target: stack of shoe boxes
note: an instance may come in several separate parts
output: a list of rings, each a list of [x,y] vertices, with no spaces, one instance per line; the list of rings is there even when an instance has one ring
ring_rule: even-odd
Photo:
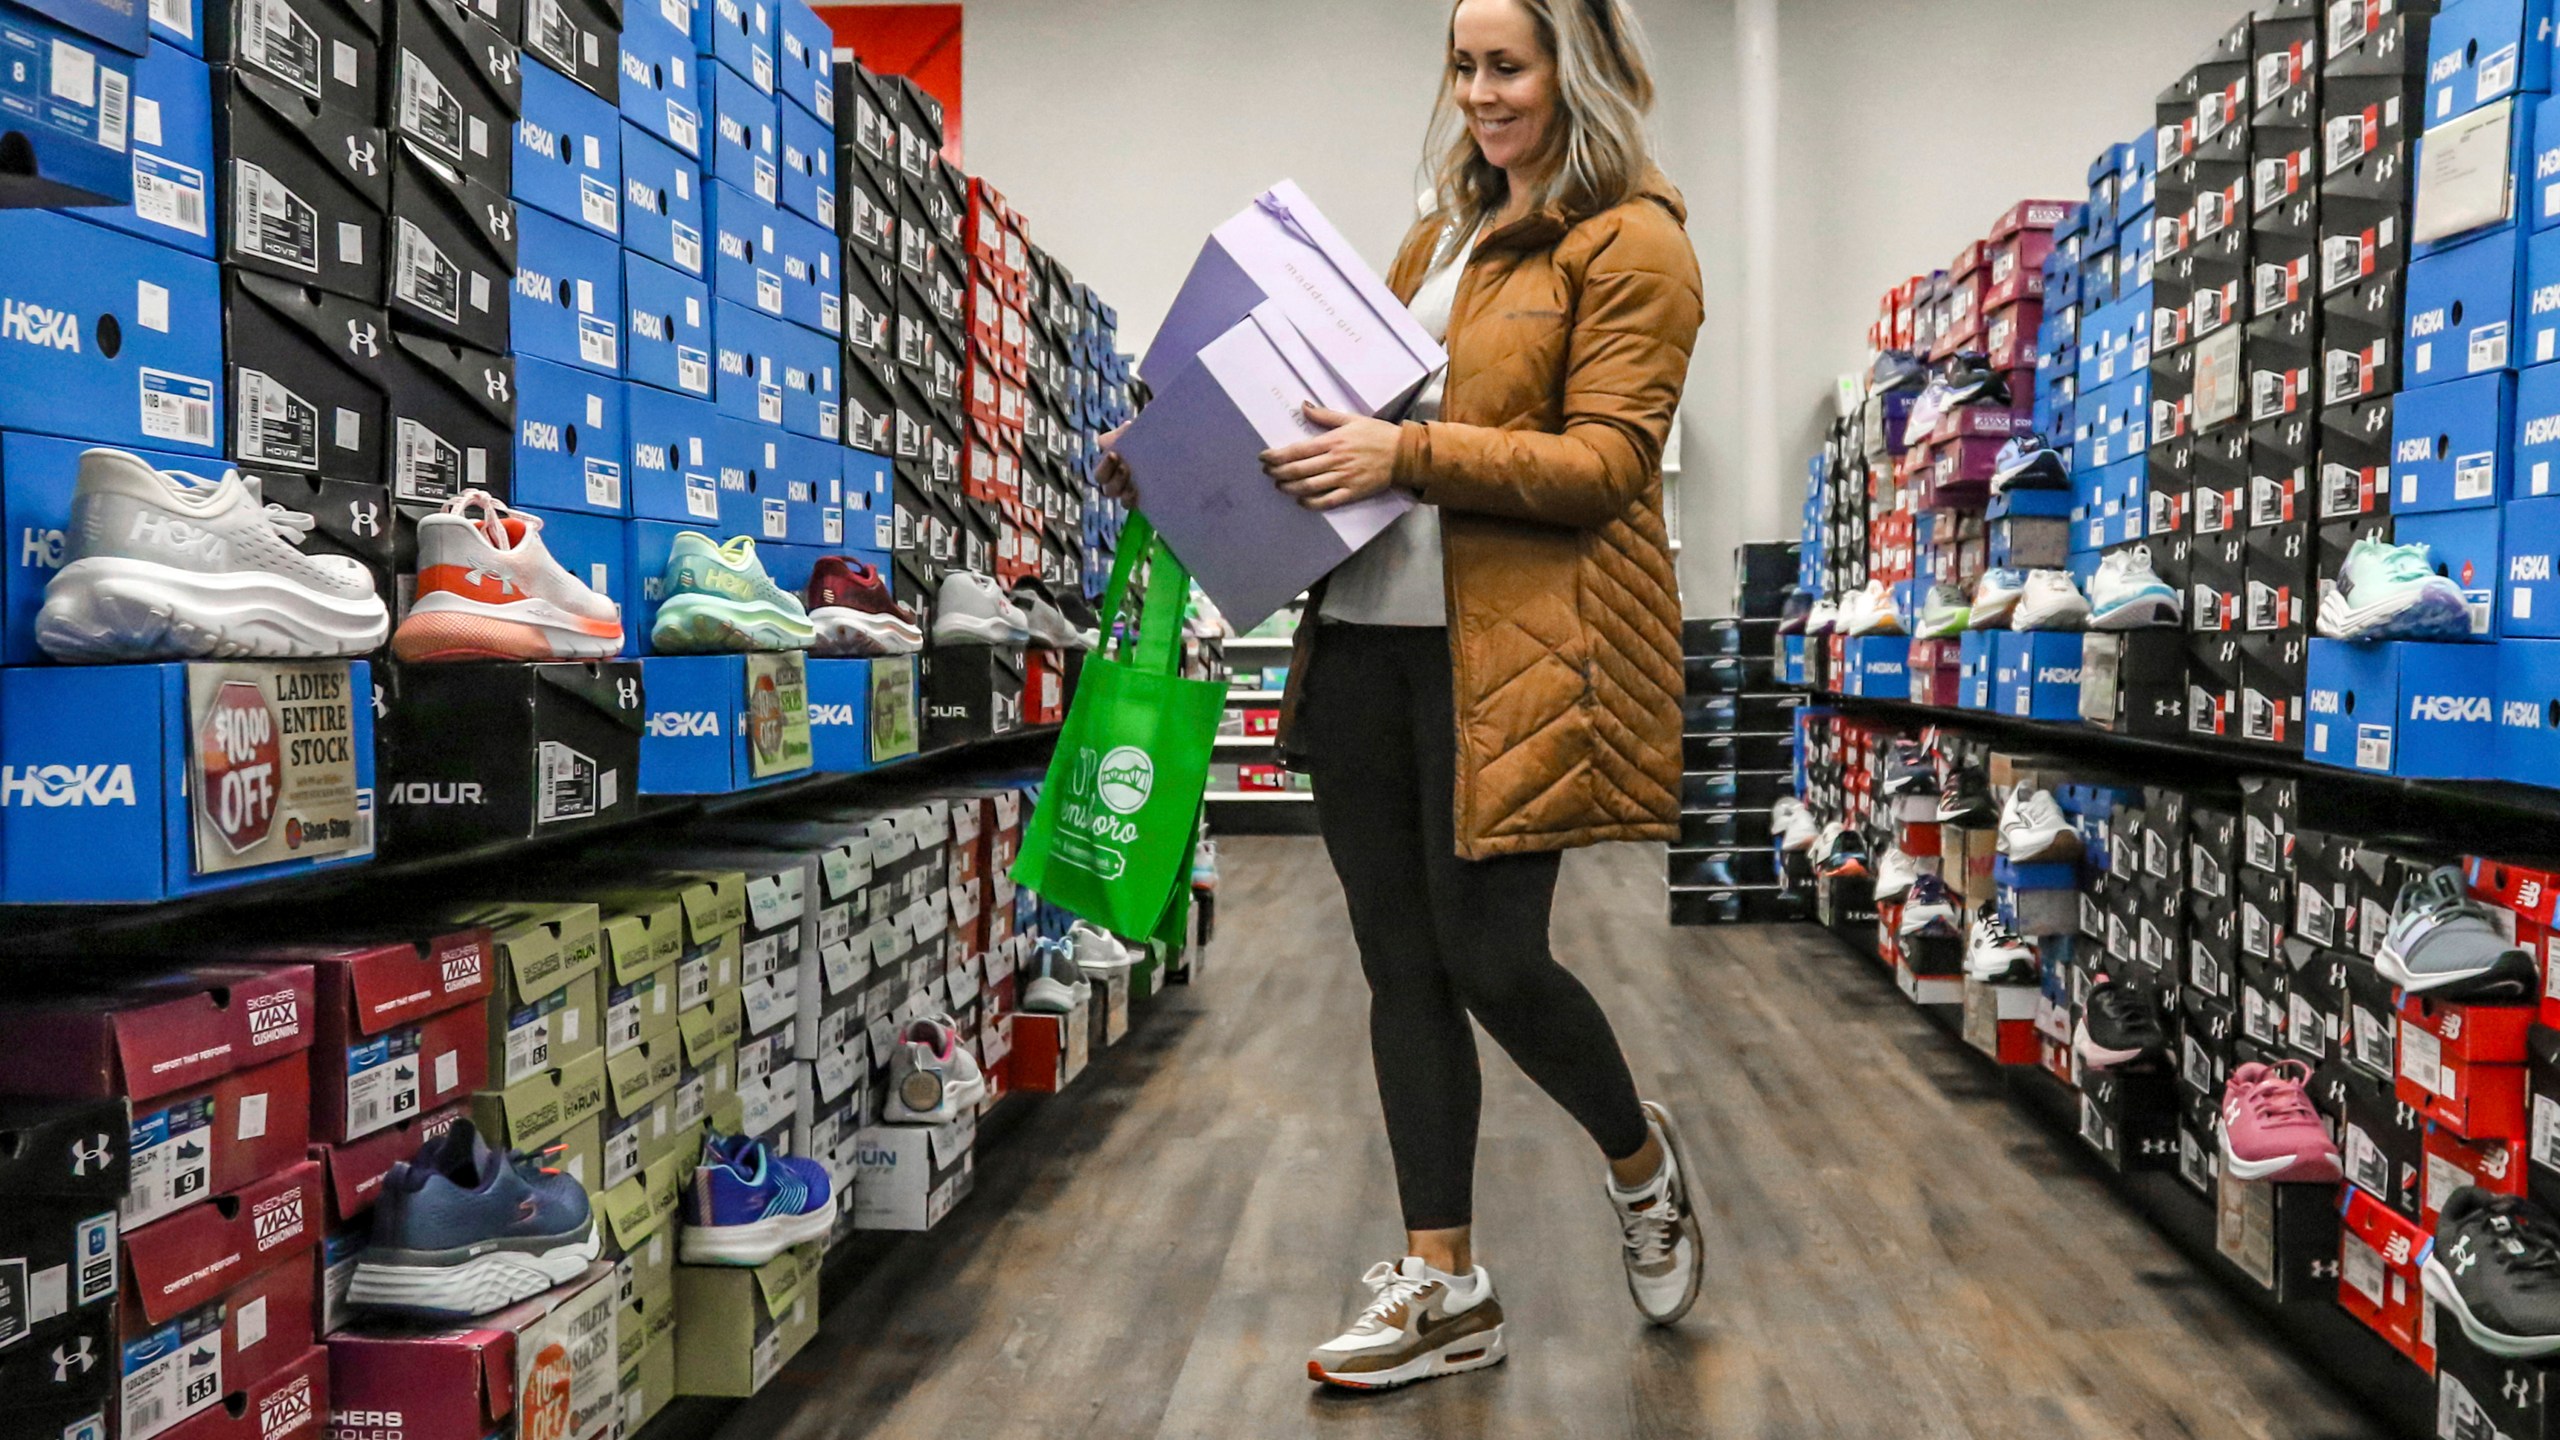
[[[1719,923],[1763,919],[1775,913],[1780,873],[1769,830],[1768,807],[1791,788],[1795,718],[1803,696],[1781,691],[1772,672],[1776,621],[1772,619],[1689,620],[1683,627],[1689,685],[1684,703],[1682,840],[1667,854],[1673,923]],[[1783,547],[1765,547],[1772,565],[1784,564]],[[1784,586],[1785,576],[1766,576]]]
[[[31,1435],[105,1436],[118,1400],[121,1367],[110,1360],[119,1350],[115,1212],[127,1190],[129,1117],[121,1099],[65,1101],[0,1100],[0,1193],[9,1218],[0,1232],[0,1262],[18,1286],[43,1285],[49,1298],[41,1319],[24,1299],[16,1302],[8,1341],[0,1342],[0,1422]]]

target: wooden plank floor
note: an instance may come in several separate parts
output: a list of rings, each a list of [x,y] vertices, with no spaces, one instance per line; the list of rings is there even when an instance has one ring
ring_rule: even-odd
[[[1624,1292],[1597,1159],[1585,1138],[1486,1041],[1487,1115],[1478,1181],[1479,1253],[1502,1287],[1513,1355],[1505,1367],[1378,1396],[1330,1395],[1305,1381],[1302,1354],[1344,1322],[1365,1266],[1400,1250],[1391,1179],[1365,1045],[1365,1002],[1338,893],[1316,840],[1272,837],[1227,842],[1220,947],[1201,985],[1175,990],[1079,1093],[1044,1101],[983,1170],[980,1192],[938,1233],[901,1242],[770,1390],[736,1415],[723,1440],[1124,1440],[1128,1437],[1889,1437],[2358,1437],[2377,1433],[2339,1396],[2251,1330],[2244,1312],[2103,1191],[1878,977],[1810,928],[1673,929],[1665,923],[1660,851],[1630,846],[1572,856],[1557,909],[1556,944],[1614,1017],[1641,1086],[1683,1119],[1706,1206],[1713,1267],[1699,1308],[1675,1331],[1642,1327]]]

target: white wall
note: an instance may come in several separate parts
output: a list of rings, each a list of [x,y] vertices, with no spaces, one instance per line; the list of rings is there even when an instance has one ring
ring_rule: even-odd
[[[1942,264],[2016,198],[2078,195],[2097,149],[2150,127],[2153,101],[2245,7],[2245,0],[1929,0],[1634,0],[1654,37],[1662,102],[1657,122],[1663,168],[1687,195],[1706,284],[1706,318],[1684,418],[1683,578],[1692,615],[1729,609],[1731,546],[1742,540],[1793,537],[1805,456],[1818,446],[1837,374],[1860,365],[1864,331],[1884,287]],[[1295,178],[1380,267],[1412,218],[1422,136],[1439,71],[1447,0],[965,0],[967,168],[992,180],[1028,218],[1033,237],[1120,309],[1126,349],[1142,350],[1206,232],[1275,179]]]

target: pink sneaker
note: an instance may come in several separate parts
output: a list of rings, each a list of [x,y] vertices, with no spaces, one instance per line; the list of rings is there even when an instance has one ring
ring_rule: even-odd
[[[2304,1090],[2311,1071],[2303,1062],[2288,1060],[2272,1066],[2254,1063],[2240,1067],[2229,1077],[2222,1109],[2221,1153],[2226,1173],[2237,1179],[2288,1182],[2335,1182],[2341,1178],[2340,1154]]]

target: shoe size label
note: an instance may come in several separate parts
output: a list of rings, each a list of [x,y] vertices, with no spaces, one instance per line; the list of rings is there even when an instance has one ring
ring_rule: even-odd
[[[587,224],[612,234],[619,235],[619,194],[613,186],[591,175],[581,177],[581,214]]]
[[[679,222],[671,222],[671,236],[672,252],[679,268],[698,276],[703,269],[702,242],[698,231]]]
[[[700,155],[699,118],[694,110],[671,98],[666,101],[666,119],[669,135],[674,144],[687,155],[696,156]]]
[[[394,478],[395,498],[422,501],[443,501],[463,493],[467,480],[462,452],[427,427],[404,416],[398,422]]]
[[[133,1117],[130,1134],[130,1182],[118,1215],[123,1226],[129,1230],[205,1197],[209,1190],[216,1107],[208,1095]]]
[[[453,324],[459,322],[464,278],[462,270],[424,232],[404,217],[396,217],[393,289],[394,297]]]
[[[527,45],[565,74],[575,75],[594,64],[595,60],[582,57],[579,43],[581,35],[564,8],[554,0],[533,0],[527,11]]]
[[[688,514],[697,519],[716,522],[719,517],[719,495],[717,480],[708,474],[688,473],[684,478],[685,501]]]
[[[406,1027],[349,1047],[346,1052],[346,1139],[353,1140],[419,1113],[422,1092],[421,1033],[416,1027]]]
[[[121,1423],[119,1434],[126,1440],[147,1440],[219,1401],[223,1397],[224,1307],[209,1305],[127,1342],[122,1350]]]
[[[571,820],[591,819],[617,802],[618,775],[601,772],[594,759],[560,742],[545,741],[539,746],[537,771],[538,777],[537,824],[546,825]]]
[[[2285,1039],[2292,1049],[2317,1058],[2325,1056],[2328,1044],[2335,1039],[2329,1019],[2303,993],[2288,994]]]
[[[238,251],[309,274],[318,274],[320,225],[317,210],[265,169],[245,160],[234,160],[234,246]]]
[[[697,347],[679,345],[676,349],[678,384],[681,390],[700,395],[709,395],[711,391],[711,365],[709,353]]]
[[[2529,1129],[2528,1149],[2531,1161],[2548,1169],[2560,1171],[2560,1100],[2546,1093],[2538,1093],[2533,1096]]]
[[[635,1123],[625,1126],[605,1138],[603,1160],[603,1188],[609,1191],[640,1172],[641,1166],[641,1148],[643,1125]]]
[[[2450,1097],[2455,1091],[2455,1076],[2451,1069],[2441,1062],[2441,1041],[2432,1033],[2418,1026],[2401,1025],[2398,1040],[2398,1074],[2431,1094]]]
[[[611,369],[619,367],[618,325],[610,319],[592,314],[580,316],[578,323],[580,357],[587,363]],[[591,282],[581,280],[579,284],[582,295],[591,292]]]
[[[522,1080],[549,1069],[554,1041],[569,1038],[560,1030],[567,1022],[567,991],[557,991],[532,1004],[515,1009],[509,1014],[504,1057],[505,1085],[511,1086]]]
[[[208,233],[206,182],[202,171],[159,157],[138,152],[133,156],[134,209],[138,218],[201,237]]]
[[[464,159],[465,113],[459,101],[416,53],[403,46],[400,57],[400,73],[393,128],[458,163]]]
[[[234,439],[240,461],[316,472],[322,455],[320,410],[273,377],[243,365],[236,373],[235,386],[238,402]]]
[[[319,38],[316,31],[284,0],[248,0],[239,19],[238,53],[243,63],[278,78],[315,100],[323,97]]]
[[[587,459],[584,470],[585,494],[590,505],[606,509],[619,509],[622,503],[622,478],[620,466],[614,462],[592,459]]]
[[[139,427],[147,437],[209,448],[214,442],[215,414],[214,386],[210,381],[145,367],[138,374],[139,397],[138,404]]]

